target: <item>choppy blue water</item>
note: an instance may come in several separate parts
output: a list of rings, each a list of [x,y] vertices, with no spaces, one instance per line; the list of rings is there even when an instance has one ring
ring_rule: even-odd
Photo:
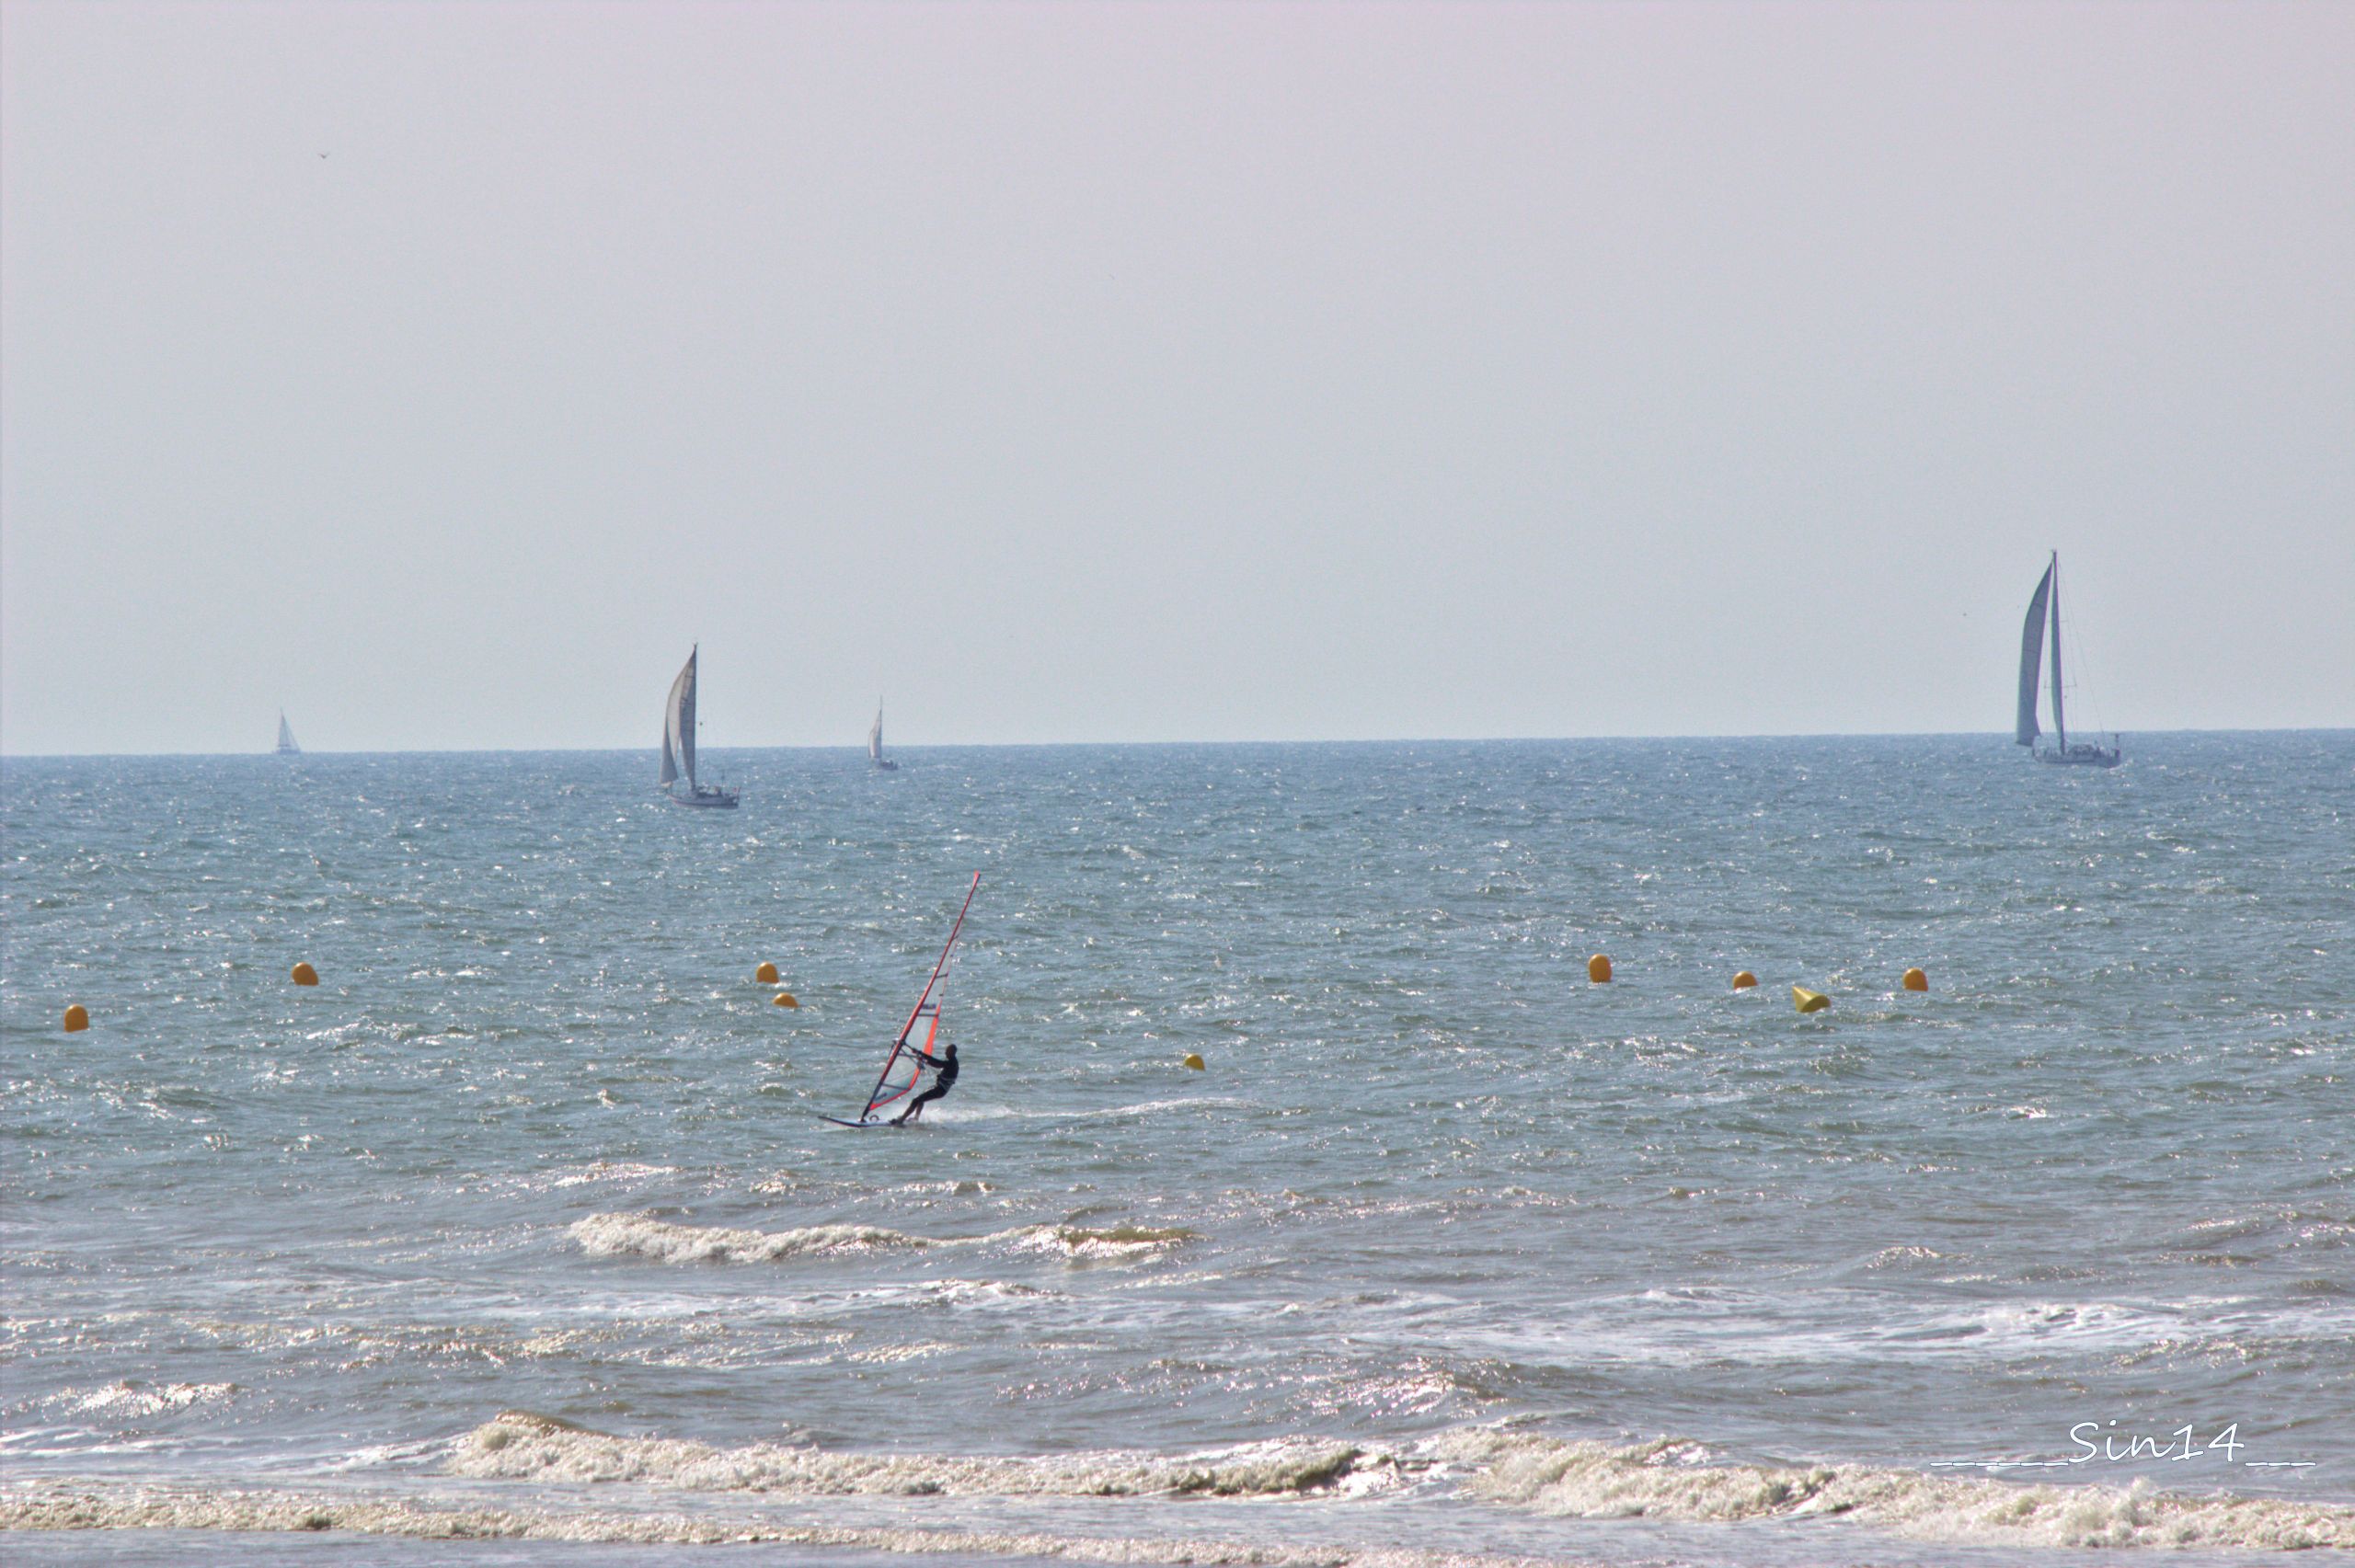
[[[534,1535],[480,1561],[605,1561],[613,1545],[772,1533],[778,1562],[877,1561],[901,1551],[1170,1559],[1171,1543],[1598,1559],[2062,1561],[2093,1539],[2237,1547],[2355,1538],[2355,734],[2135,737],[2119,772],[2040,767],[1998,738],[909,750],[889,776],[848,752],[713,753],[744,807],[694,813],[663,803],[641,753],[7,761],[1,772],[5,1131],[0,1462],[20,1527],[68,1494],[199,1534],[17,1537],[60,1558],[285,1525],[222,1502],[531,1516]],[[817,1118],[855,1113],[975,870],[984,877],[945,1008],[963,1081],[914,1131],[847,1132]],[[426,1562],[393,1523],[343,1513],[288,1560]],[[2210,1500],[2188,1512],[2121,1491],[2137,1480]],[[2014,1507],[2011,1485],[2065,1485],[2078,1500]],[[803,1006],[781,1009],[752,973],[768,959]],[[1793,982],[1831,993],[1830,1012],[1798,1015]]]

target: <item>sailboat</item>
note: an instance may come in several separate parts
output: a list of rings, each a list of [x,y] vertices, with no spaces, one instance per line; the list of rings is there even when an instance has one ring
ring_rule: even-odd
[[[301,755],[301,750],[296,741],[282,709],[279,720],[275,753],[283,756]]]
[[[684,796],[672,788],[669,797],[678,806],[731,809],[739,806],[739,793],[696,782],[696,728],[697,644],[672,686],[666,705],[659,784],[668,787],[684,775],[690,788]]]
[[[2067,733],[2063,701],[2060,594],[2056,551],[2032,596],[2023,628],[2015,738],[2042,762],[2113,767],[2120,762],[2123,751],[2114,733],[2107,749],[2096,742],[2070,742]],[[2054,744],[2039,750],[2038,687],[2048,621],[2051,639],[2050,693]]]
[[[897,771],[898,762],[884,758],[882,750],[882,709],[879,700],[878,711],[868,737],[867,750],[873,767],[879,771]]]

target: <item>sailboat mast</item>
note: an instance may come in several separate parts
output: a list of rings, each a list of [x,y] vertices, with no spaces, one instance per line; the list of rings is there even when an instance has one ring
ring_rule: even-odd
[[[2051,558],[2052,587],[2050,602],[2051,652],[2050,688],[2057,748],[2065,755],[2067,745],[2063,701],[2061,631],[2061,597],[2059,586],[2056,550]]]
[[[680,718],[682,761],[691,795],[698,788],[696,773],[696,689],[698,675],[699,644],[692,646],[687,669]]]

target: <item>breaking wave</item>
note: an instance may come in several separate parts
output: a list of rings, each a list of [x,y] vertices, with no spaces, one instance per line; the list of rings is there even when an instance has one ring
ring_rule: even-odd
[[[472,1480],[633,1483],[685,1490],[815,1495],[1353,1497],[1391,1491],[1418,1480],[1453,1483],[1471,1498],[1553,1516],[1717,1524],[1781,1519],[1836,1519],[1913,1539],[1966,1545],[2261,1549],[2355,1547],[2355,1507],[2223,1494],[2203,1496],[2160,1492],[2141,1482],[2130,1488],[2032,1484],[1863,1465],[1786,1467],[1714,1462],[1702,1444],[1669,1438],[1626,1447],[1514,1434],[1492,1427],[1460,1429],[1396,1450],[1296,1437],[1175,1457],[1120,1451],[1044,1456],[959,1456],[833,1451],[767,1443],[729,1448],[687,1440],[614,1436],[526,1412],[507,1412],[457,1441],[450,1469]]]
[[[1104,1453],[1028,1457],[948,1456],[833,1451],[770,1444],[727,1448],[688,1440],[615,1436],[527,1412],[506,1412],[458,1440],[450,1469],[471,1479],[572,1482],[620,1482],[703,1491],[779,1493],[803,1495],[1100,1496],[1168,1495],[1274,1496],[1339,1491],[1352,1494],[1394,1485],[1400,1474],[1396,1459],[1345,1444],[1298,1439],[1251,1444],[1190,1456]]]
[[[591,1257],[638,1256],[667,1263],[774,1263],[796,1257],[867,1251],[998,1244],[1096,1261],[1148,1256],[1194,1239],[1197,1233],[1182,1228],[1113,1227],[1091,1228],[1071,1225],[1029,1225],[972,1238],[933,1239],[866,1224],[833,1224],[767,1232],[753,1230],[680,1225],[640,1215],[599,1213],[574,1222],[568,1231]]]
[[[1120,1259],[1145,1255],[1197,1239],[1198,1232],[1180,1227],[1152,1228],[1125,1225],[1103,1228],[1090,1228],[1069,1225],[1035,1225],[1003,1233],[989,1240],[1012,1241],[1028,1249],[1055,1253],[1075,1259]]]
[[[67,1407],[76,1413],[128,1417],[146,1417],[225,1400],[236,1392],[236,1385],[228,1382],[147,1385],[126,1379],[98,1390],[66,1389],[45,1402]]]
[[[795,1256],[894,1247],[923,1247],[936,1244],[926,1239],[873,1226],[844,1224],[815,1226],[769,1233],[745,1229],[683,1226],[632,1214],[593,1214],[572,1224],[569,1231],[591,1257],[638,1255],[669,1263],[766,1263]]]
[[[987,1555],[1143,1565],[1192,1564],[1213,1568],[1476,1568],[1506,1561],[1476,1554],[1405,1548],[1372,1550],[1257,1545],[1210,1539],[1107,1538],[1006,1530],[803,1525],[595,1510],[471,1507],[425,1502],[204,1489],[52,1487],[0,1498],[0,1530],[166,1528],[247,1532],[343,1531],[381,1536],[444,1540],[516,1539],[640,1544],[772,1543],[890,1553]]]
[[[1447,1435],[1430,1445],[1434,1455],[1465,1467],[1465,1490],[1476,1497],[1553,1516],[1596,1519],[1640,1516],[1669,1521],[1725,1523],[1774,1518],[1841,1518],[1912,1539],[1970,1545],[2272,1549],[2355,1547],[2355,1508],[2224,1494],[2201,1497],[2157,1491],[2140,1482],[2131,1488],[2017,1483],[1863,1465],[1786,1467],[1709,1463],[1701,1445],[1671,1439],[1623,1448],[1478,1429]]]
[[[1300,1437],[1181,1455],[1111,1452],[1036,1456],[953,1456],[830,1451],[775,1444],[726,1448],[689,1440],[615,1436],[529,1412],[509,1411],[454,1441],[447,1469],[470,1482],[617,1483],[688,1493],[787,1496],[1346,1499],[1416,1486],[1449,1487],[1471,1501],[1551,1516],[1737,1526],[1765,1520],[1832,1524],[1924,1542],[2023,1550],[2088,1548],[2271,1550],[2355,1547],[2355,1506],[2224,1494],[2195,1495],[2133,1488],[2028,1484],[1861,1465],[1803,1467],[1717,1463],[1700,1444],[1669,1438],[1626,1447],[1465,1427],[1393,1451]],[[338,1530],[440,1539],[494,1538],[678,1543],[762,1540],[903,1552],[960,1551],[1136,1562],[1389,1564],[1407,1568],[1498,1561],[1442,1551],[1252,1545],[1240,1542],[998,1534],[944,1524],[920,1529],[748,1520],[630,1506],[554,1507],[540,1494],[509,1508],[417,1496],[63,1482],[9,1488],[0,1498],[0,1529],[170,1528],[252,1531]]]

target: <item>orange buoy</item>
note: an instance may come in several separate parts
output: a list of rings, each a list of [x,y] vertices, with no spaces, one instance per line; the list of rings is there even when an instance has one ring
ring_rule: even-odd
[[[774,999],[774,1004],[782,1007],[798,1009],[799,1005],[797,998],[788,991],[779,991]]]
[[[1832,1000],[1829,996],[1794,985],[1791,989],[1796,1010],[1802,1013],[1813,1013],[1829,1008]]]
[[[1928,988],[1926,975],[1923,969],[1917,967],[1908,968],[1904,973],[1901,979],[1902,989],[1911,991],[1926,991]]]
[[[777,967],[772,961],[763,961],[757,967],[755,973],[755,980],[760,983],[775,984],[779,980],[780,977]]]
[[[305,960],[294,965],[291,972],[292,982],[298,986],[316,986],[319,984],[319,977],[313,966]]]
[[[1752,972],[1745,969],[1737,972],[1732,979],[1732,989],[1739,990],[1754,988],[1759,983],[1756,976]]]
[[[1596,984],[1611,982],[1613,977],[1613,967],[1611,959],[1606,955],[1597,954],[1591,956],[1587,966],[1590,981]]]
[[[88,1028],[90,1021],[86,1008],[80,1003],[70,1004],[64,1011],[63,1024],[64,1032],[80,1032]]]
[[[1199,1071],[1206,1070],[1203,1058],[1199,1053],[1189,1053],[1182,1059],[1182,1065],[1187,1069]]]

